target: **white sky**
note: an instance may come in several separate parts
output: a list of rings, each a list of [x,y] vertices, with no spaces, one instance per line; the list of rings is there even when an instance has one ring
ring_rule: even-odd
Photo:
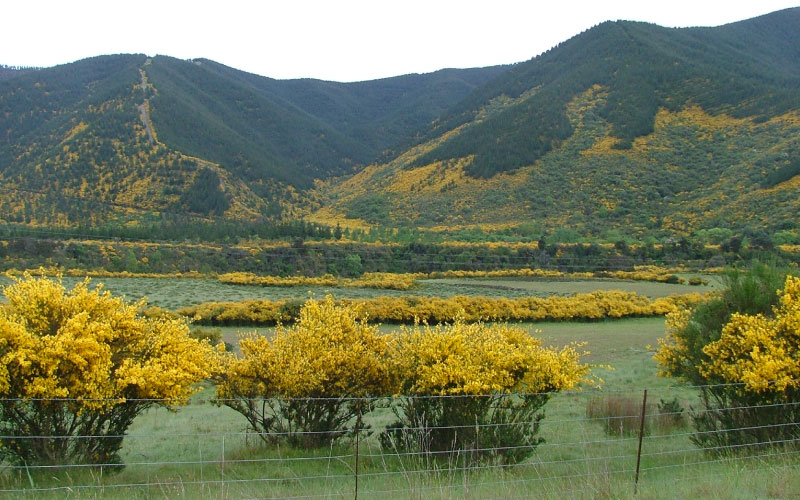
[[[332,0],[328,1],[298,0],[268,1],[220,0],[213,2],[202,0],[75,0],[71,1],[9,0],[0,8],[0,64],[24,66],[51,66],[101,54],[128,53],[163,54],[185,59],[204,57],[238,69],[280,79],[306,77],[338,81],[356,81],[449,68],[478,67],[524,61],[607,19],[646,21],[669,27],[714,26],[741,20],[797,5],[799,0],[722,1],[678,0],[655,2],[648,0],[599,0],[582,2],[570,0],[525,1],[507,0]]]

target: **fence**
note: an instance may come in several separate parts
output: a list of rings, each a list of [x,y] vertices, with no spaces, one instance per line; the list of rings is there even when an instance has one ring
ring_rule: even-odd
[[[546,417],[540,421],[504,422],[471,425],[407,428],[413,438],[437,431],[457,432],[468,427],[476,438],[468,446],[434,451],[423,446],[393,446],[379,436],[393,422],[396,399],[369,400],[380,407],[364,417],[363,424],[349,437],[311,450],[291,446],[277,432],[266,436],[248,429],[241,415],[213,400],[196,398],[176,413],[153,408],[137,418],[125,436],[121,456],[124,467],[113,464],[0,464],[0,498],[236,498],[257,499],[280,498],[468,498],[473,499],[626,497],[637,493],[648,498],[703,496],[704,487],[716,497],[725,497],[725,489],[738,494],[746,488],[755,488],[755,497],[768,487],[772,496],[791,498],[799,493],[800,443],[799,402],[703,409],[697,396],[701,388],[677,387],[636,391],[589,391],[555,394],[545,407]],[[764,423],[697,432],[690,420],[709,412],[764,414]],[[536,425],[543,442],[523,442],[501,447],[480,438],[503,426]],[[76,436],[3,436],[0,440],[5,445],[12,439],[68,439]],[[527,458],[503,462],[498,456],[516,450]],[[771,419],[777,409],[794,416],[786,421]],[[751,437],[735,442],[723,439],[726,434]],[[104,439],[110,436],[78,436],[78,440]],[[704,433],[717,439],[703,439]]]

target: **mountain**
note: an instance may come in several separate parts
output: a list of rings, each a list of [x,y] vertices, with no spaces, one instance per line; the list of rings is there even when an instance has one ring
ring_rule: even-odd
[[[16,67],[12,66],[0,65],[0,80],[4,80],[18,76],[23,73],[35,70],[37,68],[24,68]]]
[[[490,230],[524,227],[526,232],[560,234],[556,237],[627,235],[664,237],[717,228],[797,232],[800,209],[800,9],[794,8],[720,27],[675,29],[624,21],[602,23],[525,62],[509,66],[435,72],[354,83],[337,83],[310,79],[277,80],[247,73],[204,59],[186,61],[165,56],[109,55],[46,69],[1,67],[0,81],[0,222],[39,226],[99,227],[156,224],[177,218],[244,221],[287,221],[301,218],[334,226],[400,226],[452,230],[476,226]]]
[[[184,61],[164,56],[118,55],[93,58],[52,68],[24,71],[4,67],[0,84],[0,179],[4,196],[0,202],[0,213],[6,221],[49,225],[96,224],[162,217],[167,212],[247,218],[279,217],[296,191],[310,187],[314,179],[349,173],[402,144],[444,111],[504,69],[500,67],[465,70],[446,70],[424,75],[410,75],[362,83],[338,83],[315,80],[276,80],[238,71],[208,60]]]
[[[434,135],[472,121],[495,99],[505,96],[522,101],[489,117],[478,126],[447,141],[419,160],[418,164],[435,160],[476,154],[468,170],[478,176],[486,176],[532,163],[573,133],[565,109],[570,100],[596,84],[608,90],[608,98],[599,113],[612,127],[612,135],[620,140],[617,147],[629,148],[634,139],[652,133],[656,112],[662,108],[678,110],[693,102],[712,114],[727,113],[734,117],[753,117],[764,120],[798,107],[797,81],[800,74],[800,9],[791,9],[759,18],[717,28],[671,29],[649,24],[629,22],[606,22],[525,63],[519,64],[475,93],[445,119]]]
[[[163,131],[159,138],[178,149],[193,151],[210,160],[225,164],[249,181],[259,182],[267,176],[297,187],[308,187],[313,179],[343,174],[377,159],[383,151],[404,142],[419,129],[466,96],[476,87],[501,71],[502,67],[467,70],[446,70],[424,75],[410,75],[360,83],[338,83],[307,79],[281,81],[249,74],[206,60],[184,61],[156,56],[146,71],[159,92],[151,101],[152,119]]]
[[[324,207],[312,216],[314,220],[354,225],[367,224],[456,227],[478,225],[491,229],[533,223],[551,231],[567,228],[580,234],[595,235],[618,231],[640,235],[667,232],[685,233],[711,227],[747,227],[774,230],[797,229],[796,213],[800,213],[800,158],[800,7],[720,27],[671,29],[638,22],[605,22],[526,62],[517,64],[479,88],[437,120],[416,146],[392,159],[339,182],[326,183],[319,193]]]

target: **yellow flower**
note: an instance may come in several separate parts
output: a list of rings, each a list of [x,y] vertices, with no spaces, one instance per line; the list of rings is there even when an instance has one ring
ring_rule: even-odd
[[[761,315],[750,315],[734,314],[727,325],[723,328],[720,339],[707,345],[702,351],[711,359],[700,366],[700,372],[706,377],[717,376],[730,383],[744,383],[748,390],[757,392],[774,391],[780,392],[790,388],[795,389],[800,388],[800,278],[788,276],[782,291],[779,304],[774,311],[774,317],[768,318]]]
[[[90,291],[88,279],[67,292],[59,280],[37,279],[27,275],[3,290],[9,304],[0,310],[0,396],[16,398],[72,398],[80,401],[75,404],[75,411],[96,410],[116,406],[118,397],[184,400],[193,393],[196,382],[210,376],[215,366],[215,357],[210,346],[190,338],[188,327],[183,320],[147,319],[138,314],[144,303],[129,304],[98,287]]]
[[[387,342],[386,338],[380,335],[376,326],[367,324],[364,318],[358,319],[358,310],[348,306],[337,306],[329,295],[322,302],[310,298],[304,306],[296,323],[288,328],[279,325],[273,338],[253,335],[239,341],[243,357],[236,359],[231,357],[227,359],[222,379],[218,387],[218,395],[224,399],[235,394],[272,397],[358,397],[387,393],[388,376],[383,359]]]
[[[502,324],[467,323],[459,316],[453,324],[431,327],[426,325],[404,328],[390,346],[390,368],[396,391],[404,395],[421,394],[429,395],[482,394],[497,392],[548,392],[569,389],[585,380],[590,367],[579,363],[579,354],[574,344],[560,350],[543,348],[540,341],[521,329]]]

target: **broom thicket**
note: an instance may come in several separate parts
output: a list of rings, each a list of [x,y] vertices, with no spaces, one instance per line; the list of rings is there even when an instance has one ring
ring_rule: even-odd
[[[343,278],[328,274],[319,277],[297,276],[284,277],[276,276],[259,276],[252,273],[240,272],[221,274],[217,279],[223,283],[242,285],[273,286],[316,286],[339,287],[353,287],[400,290],[407,290],[414,286],[417,279],[427,277],[423,274],[417,273],[396,274],[392,273],[364,273],[358,278]]]
[[[745,451],[774,442],[789,442],[799,438],[800,400],[800,280],[765,265],[756,265],[748,272],[731,271],[725,276],[726,288],[718,297],[691,310],[679,311],[669,316],[667,322],[668,330],[655,357],[664,375],[679,378],[701,386],[700,393],[702,408],[691,417],[697,432],[692,441],[711,452]]]
[[[460,317],[454,323],[433,327],[426,325],[404,328],[389,346],[389,363],[395,389],[400,397],[393,409],[398,420],[381,434],[381,442],[386,447],[402,450],[414,450],[441,456],[465,453],[474,458],[487,457],[505,463],[516,462],[531,454],[541,440],[536,437],[543,414],[540,410],[554,392],[570,389],[586,379],[590,367],[579,362],[578,345],[569,345],[559,350],[543,348],[540,341],[521,329],[503,324],[467,323]]]
[[[338,303],[344,307],[358,307],[370,321],[379,322],[412,324],[416,321],[431,323],[450,322],[458,315],[465,321],[493,320],[498,321],[599,320],[609,318],[660,316],[683,309],[706,300],[706,296],[698,293],[675,295],[653,299],[631,292],[610,290],[569,296],[531,297],[513,299],[459,296],[446,298],[409,296],[397,297],[386,296],[367,299],[342,299]],[[281,321],[289,321],[296,317],[301,307],[301,302],[288,300],[274,301],[254,299],[236,302],[208,302],[180,309],[179,314],[193,318],[196,323],[210,325],[273,325]]]
[[[208,343],[191,338],[186,321],[163,316],[147,318],[141,315],[142,301],[131,304],[98,288],[90,289],[88,279],[67,292],[60,281],[26,275],[3,289],[8,302],[0,308],[0,433],[0,458],[16,464],[117,464],[124,434],[135,417],[150,407],[184,404],[195,391],[195,383],[209,377],[216,368],[216,353]]]
[[[217,277],[220,282],[241,285],[274,286],[309,286],[354,287],[383,289],[406,290],[413,288],[418,280],[425,279],[469,278],[495,278],[588,279],[599,278],[670,283],[682,283],[686,281],[676,274],[679,270],[662,268],[655,266],[637,266],[633,271],[563,272],[552,269],[533,269],[529,268],[492,270],[460,270],[438,271],[427,273],[395,273],[367,272],[356,278],[339,277],[329,274],[318,276],[261,276],[247,272],[235,272],[222,274]],[[689,284],[701,285],[705,280],[693,277]]]
[[[454,323],[434,327],[416,325],[395,335],[380,335],[376,326],[367,323],[353,304],[338,304],[329,296],[321,301],[310,299],[303,305],[297,322],[287,328],[280,325],[273,338],[251,335],[240,340],[242,357],[227,356],[218,381],[218,401],[241,413],[253,429],[269,442],[284,439],[298,446],[319,447],[363,429],[361,417],[378,403],[375,397],[394,395],[391,406],[399,420],[380,435],[384,446],[433,452],[459,453],[470,447],[487,451],[474,452],[505,462],[517,461],[532,453],[539,441],[536,436],[542,414],[540,410],[553,392],[570,389],[586,379],[590,367],[579,362],[580,354],[574,344],[560,349],[546,349],[523,329],[501,324],[467,323],[459,316]]]
[[[279,325],[273,338],[253,335],[240,340],[241,358],[227,357],[218,381],[217,394],[220,402],[242,414],[252,428],[268,441],[285,438],[292,444],[308,447],[323,446],[350,433],[356,419],[373,408],[374,400],[360,399],[386,395],[390,392],[389,377],[385,359],[388,338],[380,334],[376,326],[367,324],[356,308],[337,306],[330,296],[321,301],[310,299],[305,303],[296,322],[289,328]]]

